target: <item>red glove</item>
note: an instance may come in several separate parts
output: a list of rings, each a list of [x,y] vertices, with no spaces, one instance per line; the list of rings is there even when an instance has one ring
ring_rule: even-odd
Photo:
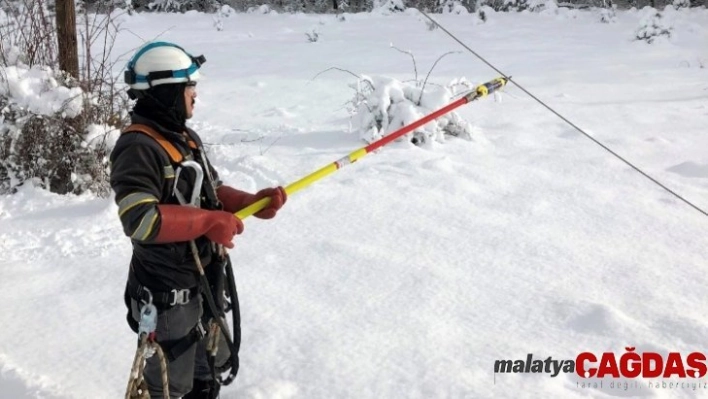
[[[287,194],[283,187],[269,188],[264,189],[252,194],[238,190],[228,186],[222,185],[217,190],[218,197],[224,206],[224,210],[228,212],[234,213],[254,203],[263,198],[270,197],[272,201],[263,209],[253,215],[262,219],[270,219],[274,217],[279,209],[284,205],[287,200]]]
[[[164,204],[157,206],[161,216],[161,227],[155,239],[157,243],[179,242],[190,241],[204,235],[212,241],[230,248],[234,246],[232,242],[234,236],[243,232],[244,228],[243,223],[231,213],[222,211],[213,211],[185,206]]]

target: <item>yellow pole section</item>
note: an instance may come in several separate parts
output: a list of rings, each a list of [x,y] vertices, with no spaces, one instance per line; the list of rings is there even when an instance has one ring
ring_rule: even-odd
[[[288,196],[307,187],[313,183],[335,172],[340,168],[354,162],[368,154],[366,148],[360,148],[341,159],[325,166],[314,172],[288,185],[284,188]],[[252,215],[264,209],[270,202],[270,198],[264,198],[235,213],[235,216],[242,220],[247,217]]]

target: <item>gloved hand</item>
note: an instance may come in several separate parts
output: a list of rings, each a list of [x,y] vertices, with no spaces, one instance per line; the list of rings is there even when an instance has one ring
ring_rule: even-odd
[[[231,213],[222,211],[211,211],[209,218],[213,225],[205,234],[207,238],[216,243],[224,246],[228,248],[234,248],[233,239],[234,236],[243,232],[244,226],[241,220]]]
[[[179,242],[190,241],[204,235],[212,241],[228,248],[233,248],[232,240],[234,236],[243,232],[244,228],[242,221],[229,212],[221,211],[213,211],[185,206],[161,204],[157,206],[161,216],[161,224],[160,229],[155,239],[157,243]]]
[[[262,219],[270,219],[274,217],[287,200],[287,194],[283,187],[269,188],[263,189],[254,194],[241,191],[228,186],[222,185],[217,190],[217,196],[224,206],[224,210],[228,212],[234,213],[254,203],[263,198],[271,197],[271,201],[267,207],[260,211],[253,215]]]
[[[278,186],[280,187],[262,189],[255,194],[252,203],[256,202],[263,198],[270,197],[271,199],[270,203],[262,210],[254,214],[254,216],[263,219],[270,219],[276,216],[278,210],[284,205],[287,200],[287,194],[284,189],[285,188]]]

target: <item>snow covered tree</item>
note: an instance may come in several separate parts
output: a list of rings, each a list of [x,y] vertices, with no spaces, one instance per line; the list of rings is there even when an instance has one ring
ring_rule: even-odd
[[[438,12],[445,14],[449,14],[464,15],[469,14],[469,10],[463,5],[462,1],[458,0],[440,0],[439,3]]]
[[[646,15],[641,18],[639,25],[635,32],[635,40],[644,41],[650,44],[654,42],[659,38],[670,38],[672,34],[673,28],[664,18],[661,13],[654,9],[649,8]]]
[[[393,78],[381,77],[370,77],[362,75],[358,81],[350,86],[356,91],[354,97],[350,102],[349,110],[352,116],[352,128],[365,142],[373,142],[402,127],[419,119],[459,98],[459,94],[468,90],[473,86],[465,79],[455,80],[444,86],[429,84],[424,88],[420,82],[402,82]],[[454,111],[427,124],[407,135],[411,142],[417,145],[435,142],[444,142],[446,136],[453,136],[471,140],[474,133],[472,125],[465,121]]]
[[[406,7],[403,0],[373,0],[373,7],[372,11],[387,14],[396,13],[405,11]]]
[[[217,12],[225,1],[215,0],[132,0],[132,6],[135,10],[142,11],[175,12],[184,12],[194,10],[204,12]]]
[[[496,12],[522,11],[527,10],[537,12],[542,11],[549,8],[553,9],[557,8],[556,0],[480,0],[476,8],[477,9],[482,9],[485,7],[489,7]]]
[[[615,23],[616,21],[616,14],[615,7],[610,7],[608,8],[601,8],[600,11],[600,22],[605,23]]]

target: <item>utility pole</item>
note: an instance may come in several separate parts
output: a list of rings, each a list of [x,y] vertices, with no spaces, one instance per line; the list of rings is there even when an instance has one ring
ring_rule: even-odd
[[[78,52],[75,0],[56,0],[56,13],[57,37],[59,52],[59,68],[72,78],[79,79]],[[79,122],[79,118],[64,119],[63,131],[60,141],[60,155],[64,161],[59,164],[50,180],[50,191],[61,194],[66,194],[72,190],[71,174],[76,162],[72,142],[76,133]]]
[[[59,66],[61,70],[67,73],[75,79],[79,78],[78,56],[77,43],[76,21],[75,0],[56,0],[56,13],[57,33],[59,53]]]

